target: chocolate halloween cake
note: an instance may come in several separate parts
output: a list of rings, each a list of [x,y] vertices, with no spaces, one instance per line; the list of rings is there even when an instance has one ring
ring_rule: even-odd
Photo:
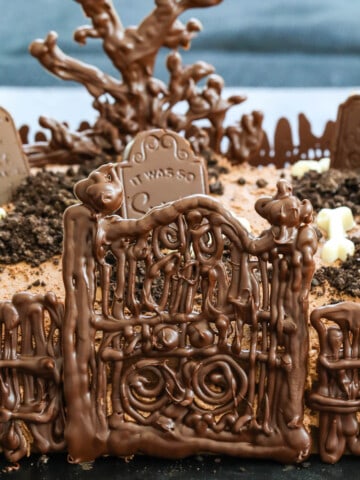
[[[358,273],[359,241],[354,238],[354,258],[325,267],[316,246],[325,242],[312,222],[321,208],[350,207],[358,219],[359,176],[332,169],[329,173],[310,173],[295,181],[284,160],[293,163],[311,148],[321,157],[332,146],[333,167],[338,167],[340,155],[353,170],[356,148],[344,142],[344,131],[359,117],[357,100],[350,111],[343,105],[336,127],[329,122],[321,139],[312,136],[306,118],[300,117],[300,146],[288,145],[286,119],[278,124],[275,156],[270,155],[269,142],[261,127],[262,113],[245,114],[236,125],[224,128],[224,117],[229,108],[245,100],[240,96],[222,98],[223,81],[205,62],[184,66],[176,48],[189,45],[200,25],[193,20],[184,25],[177,18],[187,8],[213,6],[220,0],[157,0],[154,11],[137,27],[124,29],[110,1],[80,0],[93,25],[76,30],[74,39],[83,44],[90,37],[101,38],[105,51],[122,75],[122,82],[68,56],[57,46],[55,33],[33,43],[29,50],[47,69],[64,80],[79,80],[93,97],[99,116],[94,126],[83,124],[76,133],[55,120],[41,117],[40,124],[51,132],[38,134],[35,143],[27,143],[25,128],[20,131],[32,173],[4,206],[7,214],[0,227],[1,276],[0,445],[7,459],[13,462],[32,452],[48,453],[67,450],[71,462],[84,462],[106,454],[128,458],[137,453],[178,458],[197,453],[222,453],[241,457],[270,458],[283,462],[301,462],[313,451],[319,451],[324,461],[335,462],[346,452],[358,454],[358,386],[359,300]],[[168,58],[169,86],[152,77],[156,54],[162,45],[172,49]],[[174,107],[184,100],[189,107],[179,114]],[[335,237],[335,249],[341,250],[344,240]],[[198,119],[208,119],[209,127],[198,127]],[[359,235],[355,227],[347,233]],[[205,87],[197,86],[206,77]]]

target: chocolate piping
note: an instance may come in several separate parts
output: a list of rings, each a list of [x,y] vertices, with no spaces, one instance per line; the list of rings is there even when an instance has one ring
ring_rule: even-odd
[[[64,215],[65,236],[63,262],[65,305],[59,304],[54,295],[16,294],[11,302],[0,302],[0,320],[2,324],[0,434],[1,446],[7,458],[15,463],[30,450],[45,453],[68,449],[71,461],[80,462],[105,454],[127,456],[139,452],[162,456],[177,457],[204,451],[262,458],[269,457],[285,462],[302,461],[310,451],[310,438],[303,425],[303,398],[308,350],[307,312],[309,287],[314,270],[313,256],[317,245],[316,235],[310,224],[312,217],[311,205],[294,197],[289,184],[283,180],[278,182],[276,195],[257,200],[255,208],[272,225],[258,238],[245,231],[234,217],[215,200],[203,195],[193,195],[153,209],[140,219],[125,219],[117,214],[123,203],[123,188],[119,175],[119,165],[108,164],[101,167],[76,185],[74,190],[81,203],[69,208]],[[321,340],[318,367],[319,380],[309,395],[309,405],[320,412],[319,452],[325,462],[336,462],[347,448],[355,455],[359,455],[357,411],[360,407],[357,390],[358,381],[359,305],[351,301],[314,309],[310,319]],[[100,281],[101,302],[96,299],[97,277]],[[273,272],[268,279],[268,266]]]

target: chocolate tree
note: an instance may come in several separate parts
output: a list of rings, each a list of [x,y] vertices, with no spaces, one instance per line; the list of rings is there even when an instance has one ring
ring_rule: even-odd
[[[213,66],[201,60],[191,65],[184,65],[178,50],[190,48],[191,40],[202,28],[199,20],[191,19],[185,24],[178,19],[179,15],[191,8],[208,7],[218,5],[223,0],[155,0],[155,9],[136,27],[124,27],[111,0],[75,0],[80,3],[86,16],[91,19],[91,25],[79,27],[74,34],[75,41],[84,45],[89,38],[101,39],[104,51],[120,74],[119,79],[105,73],[93,65],[84,63],[65,54],[57,44],[57,34],[51,31],[44,40],[35,40],[30,46],[30,51],[49,72],[64,80],[70,80],[83,84],[94,99],[93,106],[100,114],[94,125],[80,132],[70,132],[67,126],[54,120],[42,117],[39,124],[51,131],[51,140],[25,147],[32,164],[38,165],[45,162],[76,163],[83,159],[105,154],[110,156],[121,154],[129,140],[140,131],[152,128],[168,128],[185,134],[196,150],[210,148],[219,153],[222,137],[228,136],[230,145],[228,152],[242,161],[247,159],[260,145],[262,137],[261,120],[258,116],[249,115],[247,124],[251,123],[252,128],[243,129],[240,122],[229,134],[224,130],[223,121],[229,108],[244,101],[245,96],[232,96],[226,99],[222,97],[224,82],[220,76],[215,74]],[[159,51],[164,46],[171,50],[165,62],[170,77],[167,85],[153,76],[155,62]],[[207,118],[209,126],[203,129],[196,126],[193,122]],[[183,114],[178,113],[177,104],[184,101],[188,106]],[[250,149],[238,147],[239,142],[250,145]],[[198,82],[206,77],[205,86],[199,87]]]

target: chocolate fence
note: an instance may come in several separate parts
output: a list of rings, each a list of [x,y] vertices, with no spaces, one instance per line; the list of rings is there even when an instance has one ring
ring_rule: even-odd
[[[335,128],[335,122],[329,120],[326,124],[322,135],[318,137],[313,134],[311,124],[305,114],[299,113],[298,120],[297,130],[299,141],[294,142],[294,129],[287,118],[283,117],[277,122],[275,129],[274,138],[270,139],[265,131],[262,143],[258,151],[250,158],[249,163],[253,165],[262,165],[275,164],[277,168],[283,168],[287,164],[292,164],[301,159],[319,159],[330,156],[333,146],[333,140]]]
[[[332,463],[338,461],[347,451],[353,455],[360,455],[359,430],[358,414],[360,410],[359,387],[359,365],[360,306],[356,302],[342,302],[341,303],[317,308],[311,313],[311,323],[318,333],[320,349],[318,360],[318,381],[314,385],[307,402],[314,410],[319,411],[319,428],[321,440],[319,446],[321,457],[324,461]]]
[[[69,208],[64,217],[63,275],[65,288],[65,305],[58,304],[51,293],[39,298],[26,292],[1,306],[2,329],[1,410],[1,444],[7,457],[14,462],[30,451],[46,453],[66,448],[71,461],[80,462],[106,454],[128,457],[137,452],[175,458],[201,452],[222,453],[247,457],[270,458],[285,462],[300,462],[310,453],[311,439],[303,424],[303,405],[308,353],[308,293],[314,268],[313,254],[317,245],[316,235],[310,224],[312,213],[311,205],[292,196],[291,188],[283,179],[278,183],[276,196],[259,199],[255,206],[257,212],[269,221],[270,227],[259,237],[252,237],[231,213],[215,200],[205,195],[193,195],[155,208],[139,219],[126,219],[114,214],[122,205],[123,191],[117,166],[107,164],[76,185],[75,192],[82,203]]]
[[[0,447],[8,460],[14,462],[32,452],[63,451],[65,447],[64,436],[64,427],[65,423],[62,388],[62,356],[61,335],[64,313],[63,305],[58,303],[54,294],[36,295],[25,293],[18,293],[13,297],[12,302],[0,302],[1,344],[0,375]]]
[[[327,121],[323,133],[319,137],[313,134],[310,121],[305,114],[299,113],[297,126],[291,124],[289,120],[285,117],[280,118],[275,127],[274,136],[270,137],[268,133],[251,125],[255,118],[261,117],[257,121],[261,127],[262,115],[258,112],[254,112],[250,115],[244,115],[237,126],[230,126],[225,130],[222,138],[228,140],[225,152],[223,148],[217,152],[226,155],[231,164],[236,164],[246,161],[253,166],[274,164],[278,168],[283,168],[288,164],[292,164],[301,159],[319,159],[330,156],[333,149],[335,130],[336,125],[334,121]],[[29,156],[30,165],[43,166],[41,150],[48,144],[48,134],[41,130],[34,133],[35,144],[29,145],[30,141],[28,127],[24,126],[19,130],[25,150]],[[200,145],[198,137],[189,132],[187,137],[193,148],[199,155],[207,145]],[[87,122],[82,122],[76,134],[82,139],[82,132],[86,132],[91,128]],[[294,141],[296,131],[299,141]],[[43,161],[48,164],[49,159]]]

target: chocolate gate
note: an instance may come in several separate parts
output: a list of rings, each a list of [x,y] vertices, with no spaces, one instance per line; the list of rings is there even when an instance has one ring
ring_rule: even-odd
[[[256,205],[258,212],[273,223],[272,227],[259,238],[252,238],[234,217],[216,201],[207,196],[197,195],[184,198],[154,209],[138,220],[128,220],[110,213],[121,207],[123,191],[115,166],[107,165],[77,184],[75,191],[82,204],[69,208],[65,214],[64,277],[66,293],[64,329],[64,388],[67,411],[65,434],[71,459],[76,462],[91,459],[103,454],[129,456],[139,451],[151,455],[181,457],[198,452],[219,452],[243,456],[270,457],[285,461],[300,461],[309,453],[310,438],[302,425],[304,388],[308,345],[307,316],[307,294],[314,266],[311,253],[316,249],[316,235],[308,223],[311,218],[311,206],[307,201],[301,202],[291,195],[291,189],[285,181],[279,181],[276,197],[259,200]],[[105,177],[106,196],[98,196],[99,189],[104,188]],[[100,276],[100,289],[96,289],[96,271]],[[272,266],[272,279],[268,279],[268,267]]]

